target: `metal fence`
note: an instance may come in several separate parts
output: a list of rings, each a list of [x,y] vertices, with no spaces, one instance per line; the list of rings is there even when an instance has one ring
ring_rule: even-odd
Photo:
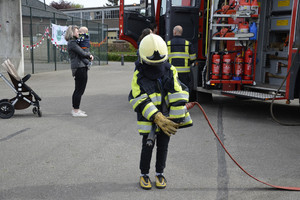
[[[23,33],[24,66],[25,73],[34,73],[66,69],[70,69],[70,62],[66,45],[57,45],[52,43],[52,33],[51,24],[66,26],[70,25],[85,26],[89,29],[89,33],[91,42],[91,46],[90,51],[94,57],[93,65],[102,65],[108,63],[108,45],[107,41],[108,27],[107,25],[88,20],[86,20],[65,15],[60,12],[52,12],[45,9],[40,9],[22,5]]]

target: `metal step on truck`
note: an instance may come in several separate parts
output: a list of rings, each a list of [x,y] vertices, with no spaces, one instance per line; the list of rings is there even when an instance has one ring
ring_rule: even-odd
[[[172,31],[174,26],[179,25],[183,27],[183,37],[191,42],[197,51],[197,60],[192,64],[191,69],[193,80],[193,93],[197,95],[198,102],[211,100],[212,94],[216,94],[245,99],[274,100],[286,100],[286,102],[299,98],[300,94],[300,74],[299,70],[300,62],[299,50],[300,44],[300,5],[299,0],[175,0],[141,0],[140,4],[129,7],[125,0],[120,0],[120,6],[119,35],[120,39],[128,41],[137,48],[137,41],[144,28],[148,28],[152,24],[157,24],[158,33],[166,42],[172,39]]]

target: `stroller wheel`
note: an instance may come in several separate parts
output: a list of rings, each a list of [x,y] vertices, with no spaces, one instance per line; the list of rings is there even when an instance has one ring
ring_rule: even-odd
[[[34,107],[32,110],[33,114],[37,114],[37,109],[38,111],[37,107]]]
[[[42,117],[42,113],[40,109],[39,108],[37,112],[39,117]]]
[[[6,119],[11,118],[14,114],[15,110],[12,104],[8,102],[0,102],[0,117],[4,119]]]
[[[32,111],[34,112],[32,113],[39,115],[37,116],[42,117],[42,113],[40,109],[41,108],[35,107],[34,107]]]
[[[9,102],[9,99],[2,99],[1,98],[0,103],[5,102]]]

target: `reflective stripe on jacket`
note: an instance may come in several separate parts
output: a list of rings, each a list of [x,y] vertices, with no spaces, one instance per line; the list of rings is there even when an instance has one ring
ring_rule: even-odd
[[[174,66],[175,66],[179,74],[180,73],[185,73],[190,72],[190,68],[191,62],[195,60],[196,58],[196,53],[195,53],[191,43],[183,38],[176,35],[173,39],[167,42],[169,62]]]
[[[158,80],[151,80],[144,76],[141,71],[143,66],[142,64],[137,64],[136,69],[134,73],[131,85],[131,89],[129,96],[129,101],[132,106],[134,111],[137,112],[137,124],[139,133],[143,135],[150,133],[154,118],[155,113],[162,111],[161,104],[162,106],[162,94],[158,86]],[[185,106],[189,99],[189,94],[187,88],[182,88],[186,86],[180,84],[177,72],[174,66],[172,66],[168,63],[166,63],[162,66],[167,68],[164,74],[160,79],[162,85],[164,89],[165,95],[164,99],[166,103],[168,111],[168,116],[174,118],[173,122],[180,123],[180,128],[191,126],[192,124],[192,120]],[[157,128],[157,132],[161,129]]]

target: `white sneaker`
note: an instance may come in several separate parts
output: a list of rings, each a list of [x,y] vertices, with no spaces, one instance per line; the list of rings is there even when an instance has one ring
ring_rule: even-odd
[[[86,112],[82,110],[79,109],[79,112],[86,114]]]
[[[83,113],[79,111],[78,112],[74,112],[72,109],[72,116],[75,117],[87,117],[87,114]]]
[[[79,109],[78,112],[80,112],[86,114],[86,112]],[[73,109],[71,111],[72,116],[74,112],[75,113]]]

